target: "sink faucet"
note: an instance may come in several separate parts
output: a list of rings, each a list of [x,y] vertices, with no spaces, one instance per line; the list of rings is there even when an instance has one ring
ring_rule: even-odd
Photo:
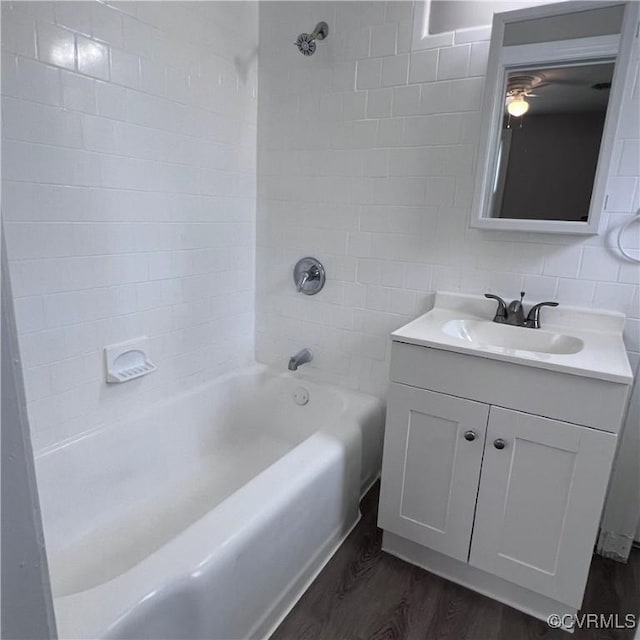
[[[313,358],[313,354],[311,350],[307,348],[303,348],[289,359],[288,368],[291,371],[296,371],[298,367],[306,363],[311,362]]]
[[[522,302],[526,292],[520,291],[520,300],[514,300],[507,305],[505,301],[499,296],[485,292],[485,298],[493,299],[498,302],[498,306],[493,321],[499,323],[530,328],[540,328],[540,309],[545,306],[558,307],[558,302],[542,302],[533,306],[525,319]]]

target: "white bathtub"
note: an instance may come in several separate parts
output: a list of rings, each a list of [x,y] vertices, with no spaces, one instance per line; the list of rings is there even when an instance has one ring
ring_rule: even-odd
[[[358,499],[379,474],[384,414],[380,402],[373,397],[302,380],[294,374],[278,374],[257,364],[167,402],[129,422],[99,430],[37,455],[36,462],[59,638],[159,638],[202,639],[259,638],[269,635],[359,519]],[[309,403],[302,407],[293,400],[299,386],[309,391]]]

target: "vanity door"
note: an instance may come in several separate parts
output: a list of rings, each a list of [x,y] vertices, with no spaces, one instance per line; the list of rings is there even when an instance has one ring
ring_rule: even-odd
[[[385,437],[379,517],[379,526],[403,537],[460,560],[467,562],[488,414],[488,405],[447,395],[393,383],[389,393]]]
[[[576,608],[580,608],[616,445],[616,435],[584,427],[491,406],[470,558],[471,565]]]

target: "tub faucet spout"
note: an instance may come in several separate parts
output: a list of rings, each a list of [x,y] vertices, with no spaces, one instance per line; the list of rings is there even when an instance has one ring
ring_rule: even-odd
[[[307,348],[304,348],[289,359],[288,369],[292,371],[297,371],[298,367],[306,363],[310,362],[313,358],[313,354],[311,350]]]

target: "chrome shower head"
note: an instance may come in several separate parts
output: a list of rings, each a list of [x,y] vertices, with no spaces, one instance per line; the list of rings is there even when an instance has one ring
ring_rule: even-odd
[[[326,22],[319,22],[311,34],[305,33],[301,33],[296,40],[294,44],[298,47],[298,49],[303,55],[308,56],[313,55],[316,49],[316,44],[315,40],[324,40],[328,35],[329,29]]]

